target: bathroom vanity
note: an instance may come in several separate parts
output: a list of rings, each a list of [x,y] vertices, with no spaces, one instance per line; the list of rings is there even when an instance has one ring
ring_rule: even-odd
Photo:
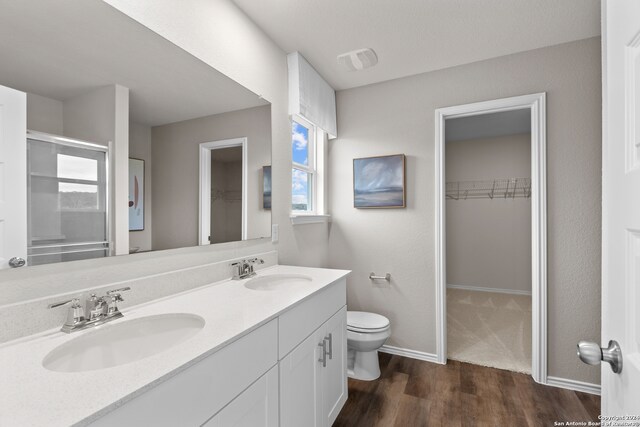
[[[48,332],[0,348],[0,376],[2,380],[0,425],[52,425],[257,426],[331,426],[347,398],[346,335],[346,271],[284,266],[275,266],[261,270],[253,279],[223,281],[125,310],[123,318],[93,329],[74,333]],[[66,349],[90,334],[107,337],[106,331],[123,331],[110,335],[126,337],[113,345],[119,352],[136,351],[137,346],[154,346],[153,342],[133,337],[127,342],[129,329],[145,330],[154,316],[168,321],[185,322],[200,329],[185,340],[152,355],[113,366],[114,361],[106,361],[108,367],[93,364],[88,371],[81,360],[76,371],[73,364],[60,368],[49,364],[50,356]],[[201,325],[188,320],[195,317],[203,319]],[[132,328],[125,323],[146,325]]]

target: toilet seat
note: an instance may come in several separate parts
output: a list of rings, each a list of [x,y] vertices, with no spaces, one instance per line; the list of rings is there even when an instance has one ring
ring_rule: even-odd
[[[347,326],[347,330],[352,332],[365,333],[372,334],[382,332],[389,330],[389,327],[382,328],[376,329],[358,328],[350,326]]]
[[[356,311],[347,311],[347,330],[363,333],[373,333],[382,332],[389,329],[390,322],[387,318],[381,315],[373,313]]]

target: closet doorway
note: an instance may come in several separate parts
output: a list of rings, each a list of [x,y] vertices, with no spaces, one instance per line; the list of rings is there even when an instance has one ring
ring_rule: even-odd
[[[445,108],[436,110],[436,198],[437,256],[436,279],[437,350],[438,362],[443,363],[449,358],[482,365],[528,373],[539,383],[546,383],[546,233],[545,94],[535,94]]]

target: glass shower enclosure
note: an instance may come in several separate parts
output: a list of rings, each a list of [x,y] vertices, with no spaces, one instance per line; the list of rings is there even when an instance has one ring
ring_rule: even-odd
[[[110,256],[109,211],[109,147],[93,143],[30,131],[27,136],[28,192],[28,265],[35,265]]]

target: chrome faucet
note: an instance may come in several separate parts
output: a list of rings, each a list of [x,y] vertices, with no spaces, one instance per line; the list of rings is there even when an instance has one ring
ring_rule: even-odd
[[[257,274],[254,270],[254,264],[264,264],[264,260],[259,258],[252,258],[250,259],[242,260],[231,264],[232,270],[232,280],[239,280],[255,276]]]
[[[80,302],[81,301],[77,298],[47,305],[49,309],[71,304],[68,311],[67,318],[61,330],[66,333],[70,333],[74,331],[86,329],[95,326],[123,317],[117,306],[117,302],[124,301],[119,292],[129,291],[131,287],[125,287],[108,291],[105,296],[99,297],[95,294],[92,294],[87,298],[84,309]]]

